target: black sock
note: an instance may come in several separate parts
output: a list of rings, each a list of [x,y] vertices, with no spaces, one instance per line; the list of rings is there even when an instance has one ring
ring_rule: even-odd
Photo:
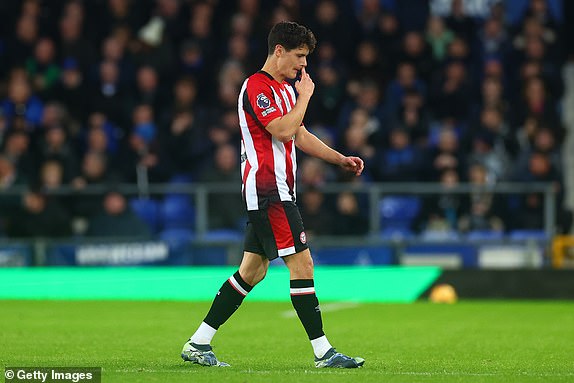
[[[300,280],[291,280],[290,283],[291,300],[300,320],[304,327],[310,340],[318,338],[324,335],[321,314],[318,300],[315,293],[314,284],[313,279],[304,279]]]
[[[252,286],[248,285],[241,277],[238,271],[224,283],[218,292],[206,317],[205,316],[204,322],[215,329],[217,329],[230,318],[233,313],[238,309],[246,295],[252,290]]]

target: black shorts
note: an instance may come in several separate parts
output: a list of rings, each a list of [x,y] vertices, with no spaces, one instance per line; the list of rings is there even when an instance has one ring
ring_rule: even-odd
[[[295,203],[290,201],[279,201],[277,202],[270,202],[265,209],[248,211],[248,216],[249,220],[247,224],[244,246],[245,251],[263,255],[270,260],[280,257],[291,255],[302,251],[308,248],[306,235],[300,213]]]

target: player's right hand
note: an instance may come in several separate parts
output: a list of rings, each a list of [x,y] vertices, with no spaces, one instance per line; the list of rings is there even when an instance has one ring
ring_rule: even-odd
[[[301,96],[310,98],[314,91],[315,85],[307,72],[306,71],[304,66],[301,71],[301,79],[295,82],[295,86],[300,98]]]

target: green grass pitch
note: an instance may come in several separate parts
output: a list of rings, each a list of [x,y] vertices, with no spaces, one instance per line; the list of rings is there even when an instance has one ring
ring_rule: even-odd
[[[249,297],[242,307],[219,332],[212,343],[219,358],[231,364],[232,368],[208,368],[184,363],[179,356],[181,347],[203,317],[210,303],[155,301],[0,301],[0,362],[2,366],[97,366],[103,368],[102,382],[417,382],[574,382],[574,302],[463,302],[452,305],[435,305],[423,302],[411,304],[340,303],[328,302],[323,304],[325,329],[331,341],[340,351],[366,358],[365,366],[357,370],[321,370],[313,368],[311,347],[289,303],[249,302]]]

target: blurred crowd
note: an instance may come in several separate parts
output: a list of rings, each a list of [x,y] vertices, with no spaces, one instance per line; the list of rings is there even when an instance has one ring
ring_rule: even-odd
[[[348,192],[333,196],[322,193],[321,186],[328,182],[442,182],[446,187],[466,182],[483,186],[506,181],[554,183],[560,203],[563,192],[561,146],[564,136],[559,107],[564,88],[560,70],[566,59],[559,19],[559,1],[529,0],[511,22],[504,2],[496,1],[482,14],[467,14],[464,0],[453,0],[440,12],[432,9],[430,1],[408,0],[73,0],[67,1],[25,0],[1,2],[0,10],[0,104],[0,190],[17,184],[30,187],[24,198],[0,196],[1,229],[7,237],[72,235],[72,218],[81,217],[92,223],[85,233],[106,234],[93,228],[106,227],[99,216],[129,209],[124,196],[113,190],[105,196],[58,197],[45,192],[67,185],[79,190],[89,185],[136,183],[143,173],[151,183],[164,183],[183,175],[193,182],[240,182],[238,146],[240,139],[236,100],[243,80],[261,67],[267,54],[266,37],[271,26],[281,20],[294,20],[309,26],[317,36],[319,46],[309,58],[309,71],[317,86],[305,120],[306,127],[341,152],[362,157],[366,163],[366,175],[355,181],[313,158],[300,158],[300,182],[308,188],[298,201],[309,232],[317,234],[364,234],[367,230],[368,204],[359,196]],[[541,194],[504,197],[481,190],[466,196],[446,193],[423,199],[411,229],[500,230],[542,227],[543,201]],[[213,197],[210,212],[214,227],[231,228],[242,215],[242,202]],[[569,220],[559,208],[558,223],[567,227]],[[121,235],[123,225],[110,232]]]

